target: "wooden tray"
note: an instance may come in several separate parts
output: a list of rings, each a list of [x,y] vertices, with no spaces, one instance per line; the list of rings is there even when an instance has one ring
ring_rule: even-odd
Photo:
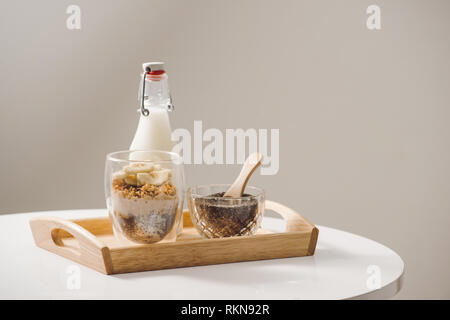
[[[224,238],[220,239],[202,239],[192,224],[188,211],[183,212],[183,232],[175,242],[163,242],[145,245],[117,240],[113,233],[111,224],[108,217],[73,220],[44,216],[31,219],[30,224],[34,239],[37,246],[92,268],[105,274],[114,274],[152,270],[257,260],[313,255],[315,250],[318,236],[318,229],[299,214],[283,205],[270,201],[265,201],[266,210],[272,210],[281,215],[286,222],[286,230],[283,234],[261,229],[254,236]]]

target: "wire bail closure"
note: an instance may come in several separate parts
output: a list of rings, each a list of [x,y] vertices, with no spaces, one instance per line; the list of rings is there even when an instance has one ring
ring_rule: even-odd
[[[144,104],[145,98],[145,89],[146,77],[151,71],[151,69],[148,65],[145,70],[145,72],[143,72],[142,79],[141,99],[141,102],[140,111],[143,116],[149,116],[150,112],[149,109],[146,108]],[[176,109],[174,105],[173,106],[171,94],[169,94],[169,103],[167,107],[167,110],[171,112]]]

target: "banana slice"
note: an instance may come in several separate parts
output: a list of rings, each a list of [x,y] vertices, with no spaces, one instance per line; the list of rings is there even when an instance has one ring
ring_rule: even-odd
[[[168,181],[171,175],[171,170],[169,169],[163,169],[159,170],[153,171],[149,173],[138,173],[137,176],[137,181],[139,185],[149,184],[156,185],[160,185]]]
[[[137,176],[135,175],[127,175],[124,179],[125,183],[127,183],[127,184],[136,186],[138,185]]]
[[[135,162],[137,163],[133,163],[124,167],[123,166],[123,171],[128,174],[135,174],[143,172],[152,172],[150,171],[154,170],[154,165],[150,163],[142,162]]]
[[[147,184],[151,184],[151,177],[149,173],[137,173],[137,182],[139,186],[141,186]]]
[[[122,170],[120,171],[114,172],[112,176],[113,181],[114,180],[118,180],[119,179],[121,180],[127,177],[127,174],[123,171]]]
[[[160,185],[168,181],[171,175],[171,170],[169,169],[162,169],[160,170],[151,172],[150,174],[152,178],[153,184],[158,185]]]

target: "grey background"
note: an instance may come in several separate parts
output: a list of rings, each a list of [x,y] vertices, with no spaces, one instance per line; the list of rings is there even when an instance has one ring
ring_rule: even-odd
[[[276,176],[254,176],[251,183],[265,188],[270,199],[282,202],[298,210],[315,223],[339,228],[369,237],[394,249],[406,262],[405,286],[397,298],[450,298],[449,247],[450,172],[449,127],[450,80],[449,1],[247,1],[162,1],[14,1],[0,2],[0,80],[0,214],[55,209],[104,207],[103,182],[105,153],[129,147],[137,124],[136,99],[140,64],[145,61],[164,60],[167,64],[176,110],[171,116],[172,127],[192,129],[194,120],[203,120],[204,128],[280,128],[280,170]],[[239,169],[237,165],[227,166],[190,165],[186,167],[187,184],[230,182]],[[382,12],[382,31],[369,31],[366,27],[366,7],[378,3]],[[79,4],[82,12],[82,30],[66,29],[68,4]]]

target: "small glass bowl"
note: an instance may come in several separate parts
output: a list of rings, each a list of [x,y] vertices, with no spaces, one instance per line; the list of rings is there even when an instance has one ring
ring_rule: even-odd
[[[182,226],[181,221],[184,197],[184,174],[182,161],[180,156],[174,153],[162,151],[121,151],[108,154],[106,159],[105,178],[105,193],[108,212],[117,240],[128,240],[139,243],[146,244],[162,241],[174,241]]]
[[[210,185],[202,185],[189,188],[187,192],[187,198],[191,219],[194,225],[202,237],[207,238],[219,238],[239,236],[246,236],[255,234],[260,226],[264,210],[265,196],[264,190],[260,188],[247,186],[243,196],[239,198],[235,198],[221,197],[229,189],[230,185],[218,184],[212,184]]]

